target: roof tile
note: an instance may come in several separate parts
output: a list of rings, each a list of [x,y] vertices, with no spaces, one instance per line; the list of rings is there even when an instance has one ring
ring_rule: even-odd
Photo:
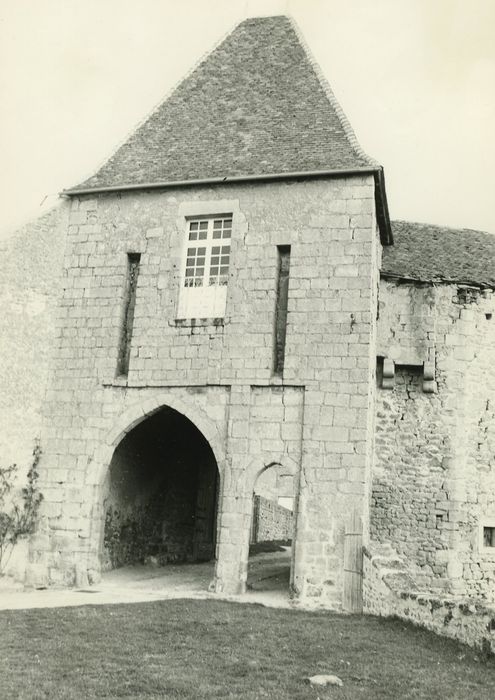
[[[383,247],[382,275],[428,282],[452,282],[484,287],[495,287],[495,235],[470,229],[455,229],[434,225],[401,221],[392,221],[392,231],[394,239],[394,245]]]
[[[239,24],[178,86],[170,95],[93,176],[74,189],[112,187],[214,178],[375,167],[376,163],[361,150],[346,119],[290,19],[284,16],[247,19]]]

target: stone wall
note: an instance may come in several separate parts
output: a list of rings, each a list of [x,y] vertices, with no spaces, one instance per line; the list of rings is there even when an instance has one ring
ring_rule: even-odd
[[[371,535],[374,542],[390,543],[408,560],[416,585],[435,594],[451,593],[495,600],[495,550],[483,545],[483,526],[495,522],[495,325],[493,292],[450,284],[432,285],[381,280],[377,339],[374,325],[379,251],[375,229],[372,179],[362,178],[216,187],[74,199],[67,228],[68,204],[63,204],[3,243],[4,274],[0,282],[3,312],[1,333],[3,390],[0,401],[2,461],[28,466],[34,438],[42,436],[43,517],[31,551],[32,581],[72,583],[77,568],[97,572],[101,564],[105,511],[105,482],[116,447],[134,425],[167,404],[190,418],[211,444],[221,474],[217,579],[218,590],[240,590],[245,582],[253,490],[259,476],[272,464],[294,475],[297,541],[293,551],[292,586],[302,600],[338,606],[341,598],[344,520],[351,510],[363,515],[365,542],[368,536],[367,511],[374,438],[376,443],[371,500]],[[234,223],[226,316],[222,319],[176,320],[186,215],[232,212]],[[272,376],[278,254],[279,245],[292,246],[284,377]],[[127,253],[142,253],[128,377],[115,377],[121,327]],[[23,577],[24,556],[13,557],[13,574]],[[383,388],[384,362],[389,387],[390,361],[395,370],[391,389]],[[374,355],[379,354],[375,413]],[[69,240],[61,273],[66,233]]]
[[[279,505],[275,502],[260,496],[255,495],[253,499],[253,519],[251,543],[274,541],[291,541],[293,536],[294,522],[293,514],[290,510]]]
[[[367,503],[371,497],[371,535],[373,542],[389,543],[408,560],[415,585],[437,596],[453,594],[495,601],[495,548],[483,546],[483,526],[495,523],[495,303],[492,292],[451,284],[434,285],[382,280],[379,293],[378,335],[374,324],[379,254],[376,235],[372,179],[364,178],[228,186],[74,199],[67,230],[68,203],[50,212],[3,243],[4,274],[0,282],[3,312],[1,333],[3,390],[0,400],[2,462],[28,466],[34,438],[42,437],[43,516],[31,550],[31,581],[72,583],[77,569],[97,574],[102,562],[107,476],[116,449],[131,428],[166,404],[191,419],[211,445],[220,473],[216,589],[237,592],[245,585],[253,488],[270,465],[294,475],[296,544],[293,549],[292,586],[301,600],[338,607],[341,596],[344,521],[351,511],[364,516],[364,540],[368,540]],[[187,321],[176,319],[186,215],[233,212],[232,254],[225,318]],[[273,362],[278,252],[278,246],[292,246],[284,376],[273,376]],[[115,376],[121,328],[127,253],[141,253],[129,373],[125,378]],[[23,577],[25,556],[12,558],[12,572]],[[371,456],[375,440],[375,461],[370,495]],[[375,409],[375,355],[379,355]],[[61,273],[66,233],[69,240]]]
[[[258,474],[270,463],[292,462],[298,475],[297,534],[293,566],[293,586],[300,597],[337,607],[341,599],[344,519],[351,510],[366,514],[371,472],[378,242],[374,210],[374,181],[370,176],[309,181],[247,184],[74,198],[69,223],[62,299],[59,306],[58,345],[45,410],[43,481],[48,496],[45,508],[49,531],[32,544],[37,577],[49,571],[52,580],[71,582],[76,566],[89,569],[99,566],[102,511],[100,488],[118,438],[123,413],[135,421],[147,415],[145,406],[178,405],[208,438],[217,459],[221,480],[216,589],[236,593],[245,586],[253,487]],[[227,213],[234,215],[226,314],[223,320],[180,321],[176,318],[187,216]],[[280,246],[291,246],[291,258],[284,377],[272,376],[278,250]],[[126,378],[115,378],[128,252],[141,254],[129,372]]]
[[[467,599],[448,595],[438,596],[416,590],[413,581],[406,571],[397,569],[397,560],[388,561],[380,554],[374,557],[370,550],[366,550],[364,556],[364,611],[370,614],[382,616],[395,616],[412,622],[443,636],[449,637],[479,649],[487,654],[495,654],[495,607],[480,600]]]
[[[67,205],[61,204],[0,242],[0,257],[2,261],[2,272],[0,276],[0,386],[0,460],[2,467],[16,462],[19,468],[19,488],[22,484],[31,462],[35,440],[41,436],[42,406],[48,379],[49,366],[55,335],[57,301],[61,294],[61,280],[66,230]],[[27,556],[26,544],[24,540],[11,557],[7,571],[17,578],[23,579]],[[41,449],[46,449],[42,440]]]
[[[384,390],[380,363],[376,415],[376,448],[371,517],[371,533],[374,541],[392,544],[399,553],[407,556],[415,582],[426,590],[449,592],[495,600],[495,549],[482,546],[482,524],[495,520],[495,372],[495,327],[493,317],[495,302],[492,292],[448,284],[437,286],[381,281],[380,292],[378,352],[382,358],[396,361],[393,388]],[[423,363],[434,367],[434,383],[426,379]]]

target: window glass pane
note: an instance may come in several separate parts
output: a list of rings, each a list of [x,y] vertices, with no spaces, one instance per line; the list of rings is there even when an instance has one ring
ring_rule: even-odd
[[[193,244],[188,247],[185,262],[184,287],[200,287],[206,284],[210,286],[227,286],[230,257],[230,241],[232,225],[232,219],[219,217],[214,219],[201,219],[189,222],[188,236],[190,241],[203,241],[202,245]]]
[[[193,286],[198,287],[203,285],[203,281],[205,269],[205,257],[206,247],[188,247],[187,251],[185,275],[184,278],[184,286],[189,287]]]

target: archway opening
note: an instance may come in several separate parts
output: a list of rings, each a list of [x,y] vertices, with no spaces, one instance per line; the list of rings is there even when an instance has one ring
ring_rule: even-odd
[[[287,593],[289,589],[291,573],[293,535],[294,531],[295,491],[295,474],[293,469],[278,463],[269,464],[256,478],[253,494],[253,510],[251,526],[248,574],[248,590]]]
[[[145,564],[154,567],[195,562],[210,562],[215,556],[217,504],[219,483],[218,468],[212,449],[203,435],[189,419],[171,407],[163,407],[131,430],[121,441],[113,454],[105,485],[104,511],[105,519],[102,549],[102,569],[107,570],[139,564]]]

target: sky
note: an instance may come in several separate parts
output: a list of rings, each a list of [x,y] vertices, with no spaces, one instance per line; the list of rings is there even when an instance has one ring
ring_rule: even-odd
[[[384,166],[391,217],[495,232],[495,0],[258,0],[6,0],[0,0],[0,156],[0,237],[6,237],[19,226],[57,203],[60,190],[77,184],[93,173],[188,71],[237,23],[249,15],[290,14],[296,21],[350,121],[364,150]]]

